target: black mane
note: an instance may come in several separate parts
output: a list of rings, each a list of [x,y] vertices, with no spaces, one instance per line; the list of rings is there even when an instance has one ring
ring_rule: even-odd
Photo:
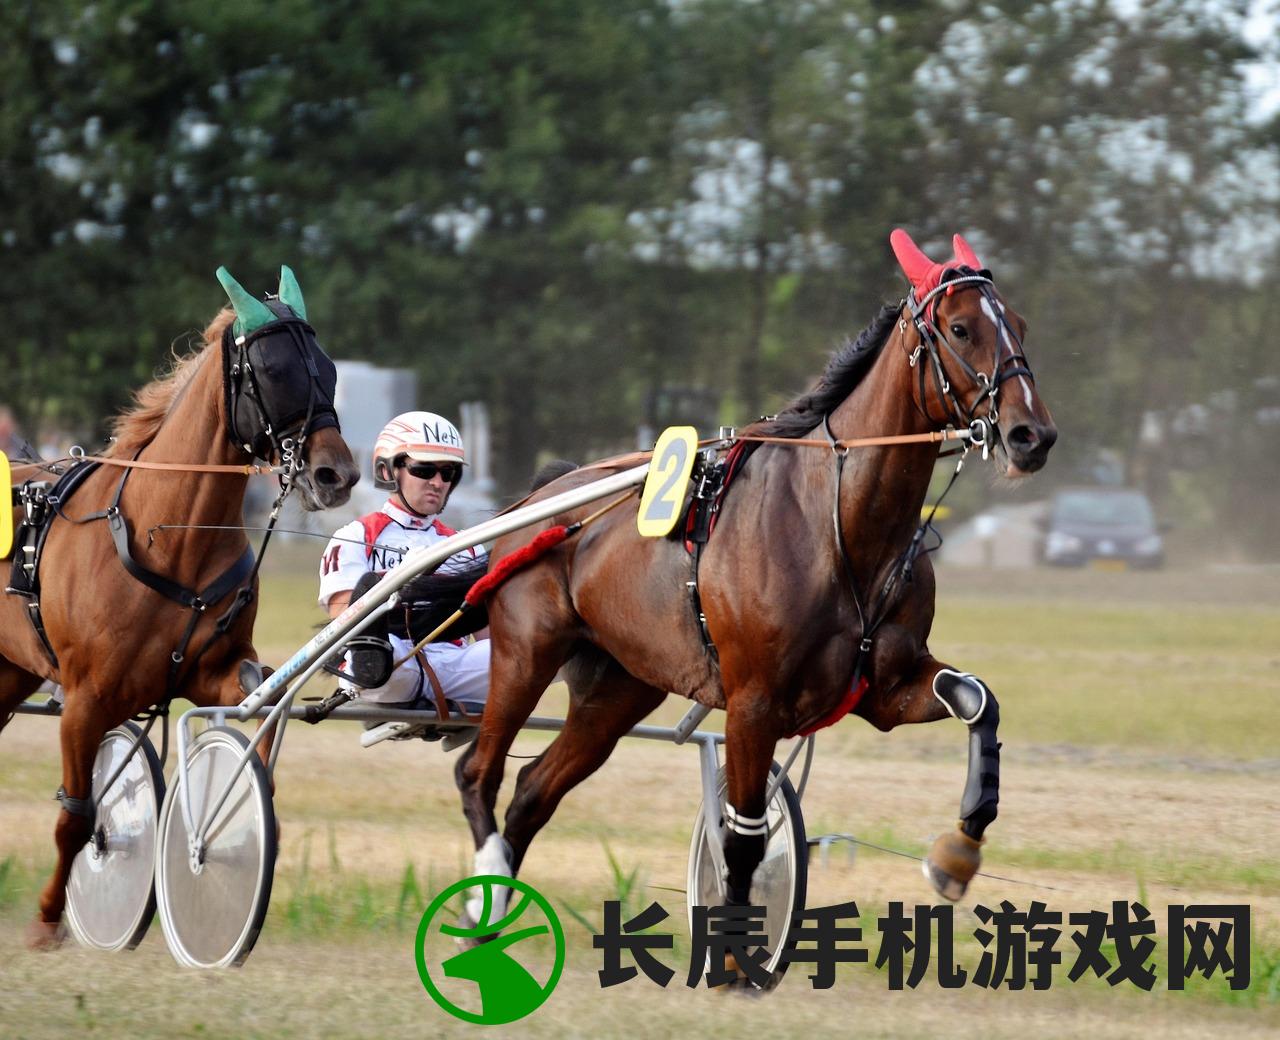
[[[751,424],[743,433],[784,438],[800,438],[812,431],[830,411],[846,398],[863,379],[885,344],[903,306],[902,302],[884,305],[870,324],[854,340],[847,340],[831,359],[816,386],[796,399],[775,417]]]

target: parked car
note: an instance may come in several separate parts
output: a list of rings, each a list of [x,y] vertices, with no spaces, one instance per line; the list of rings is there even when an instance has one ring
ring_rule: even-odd
[[[1062,490],[1054,496],[1044,523],[1045,535],[1041,551],[1042,562],[1060,566],[1084,566],[1158,568],[1164,564],[1164,541],[1148,498],[1140,491],[1127,488],[1092,487]]]

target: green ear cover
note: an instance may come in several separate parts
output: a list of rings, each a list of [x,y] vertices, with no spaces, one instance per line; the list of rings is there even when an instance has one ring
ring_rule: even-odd
[[[277,319],[270,309],[241,286],[230,274],[224,265],[217,269],[216,275],[225,290],[236,313],[235,333],[239,336],[246,336],[258,328]]]
[[[290,307],[299,318],[306,320],[307,316],[304,299],[296,277],[288,266],[282,265],[280,275],[278,295],[281,301]]]

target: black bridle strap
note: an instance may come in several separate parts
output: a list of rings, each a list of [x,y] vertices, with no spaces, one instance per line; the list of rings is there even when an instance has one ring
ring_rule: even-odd
[[[1023,376],[1035,381],[1020,341],[991,289],[991,279],[980,275],[965,275],[942,283],[919,302],[911,292],[906,301],[920,340],[920,349],[927,354],[939,398],[950,413],[946,420],[959,427],[970,425],[983,401],[991,399],[988,424],[993,426],[999,387],[1008,379]],[[998,333],[1006,333],[1014,345],[1006,357],[998,348],[992,376],[979,372],[968,363],[941,329],[929,317],[930,304],[939,292],[973,282],[987,302]],[[945,347],[957,365],[980,389],[967,409],[961,403],[946,375],[939,344]],[[922,364],[919,382],[922,412],[931,423],[935,421],[928,411],[924,369]]]

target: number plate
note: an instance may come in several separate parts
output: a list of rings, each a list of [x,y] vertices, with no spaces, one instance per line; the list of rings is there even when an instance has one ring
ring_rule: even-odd
[[[697,449],[697,433],[692,426],[679,426],[664,430],[655,447],[637,516],[637,527],[641,536],[656,538],[664,537],[670,533],[679,518]]]
[[[0,510],[0,559],[8,556],[12,548],[13,530],[13,520],[12,491]],[[4,453],[0,451],[0,486],[11,487],[11,477],[9,460]]]
[[[1123,571],[1127,570],[1127,562],[1122,559],[1102,559],[1096,558],[1090,561],[1091,568],[1095,570],[1110,571]]]

